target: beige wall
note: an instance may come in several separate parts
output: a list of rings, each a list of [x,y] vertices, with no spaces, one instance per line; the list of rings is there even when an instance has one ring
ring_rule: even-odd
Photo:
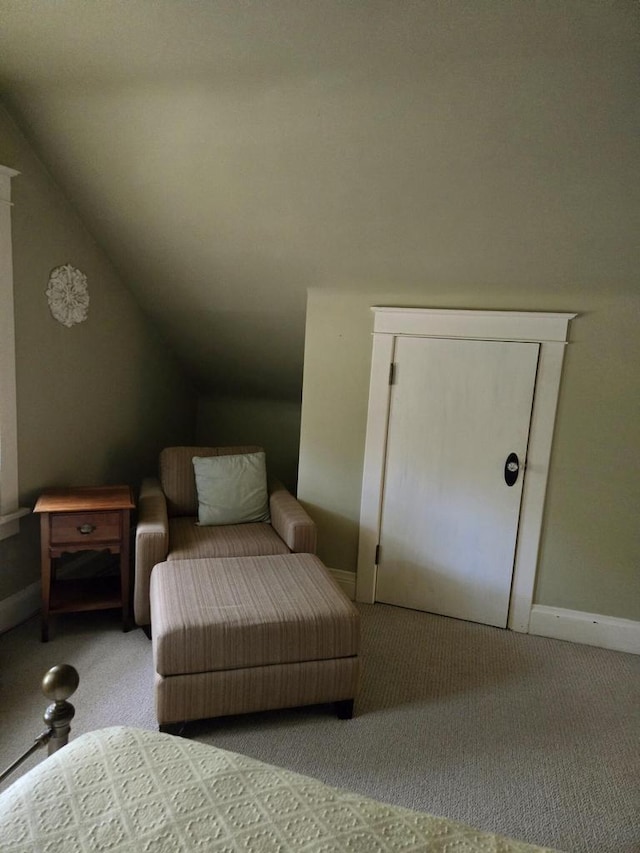
[[[355,570],[371,344],[371,305],[575,312],[561,390],[535,597],[537,603],[633,619],[640,619],[640,283],[637,37],[632,4],[573,3],[537,4],[490,3],[441,6],[450,16],[458,53],[442,49],[440,41],[429,42],[424,69],[409,80],[387,68],[381,83],[374,73],[351,83],[349,109],[332,127],[336,150],[343,154],[340,189],[330,184],[333,217],[319,231],[327,252],[308,294],[298,493],[320,524],[320,554],[336,569]],[[336,87],[335,103],[343,104],[343,88]],[[325,162],[319,155],[315,162],[319,175]]]
[[[157,450],[166,443],[191,440],[195,426],[195,398],[181,373],[114,270],[64,198],[6,112],[0,106],[0,162],[21,172],[12,182],[12,217],[16,346],[19,488],[21,505],[31,506],[42,488],[54,486],[125,482],[137,488],[141,476],[156,467]],[[0,543],[0,601],[27,586],[39,577],[37,526],[31,516],[21,523],[21,534]],[[69,262],[87,275],[90,297],[88,320],[68,329],[52,318],[45,293],[51,269]]]
[[[494,1],[482,3],[333,4],[335,14],[273,18],[270,4],[252,21],[230,9],[230,32],[213,15],[192,63],[176,52],[170,64],[140,66],[136,75],[79,76],[77,86],[53,73],[65,51],[53,50],[49,17],[18,30],[14,54],[36,56],[47,71],[47,84],[24,93],[17,115],[136,292],[209,395],[201,402],[198,430],[202,440],[235,441],[254,420],[279,467],[291,466],[296,417],[288,405],[215,399],[220,393],[297,400],[305,294],[310,289],[299,486],[318,516],[325,559],[338,568],[354,568],[369,355],[369,305],[384,302],[435,306],[578,311],[562,391],[537,601],[623,615],[637,613],[637,462],[638,288],[637,10],[633,3]],[[64,433],[101,472],[126,451],[131,429],[114,420],[113,396],[92,391],[85,432],[77,428],[78,371],[99,377],[103,356],[120,329],[96,324],[109,300],[109,316],[118,316],[117,299],[92,284],[92,312],[87,325],[66,331],[52,321],[42,300],[47,273],[56,263],[74,262],[95,278],[95,264],[80,251],[67,251],[62,201],[51,188],[34,199],[34,224],[21,222],[21,277],[31,289],[17,296],[19,320],[34,330],[19,341],[24,489],[74,473],[70,454],[56,455]],[[159,377],[156,358],[131,352],[138,331],[132,315],[125,321],[114,373],[133,362]],[[123,420],[131,419],[138,393],[122,376]],[[114,46],[137,60],[133,27]],[[29,189],[24,176],[16,180],[16,216]],[[68,22],[56,13],[57,35],[66,43]],[[94,448],[84,448],[87,438],[101,434],[105,417],[110,426]],[[95,44],[82,21],[73,39]],[[36,27],[43,53],[27,50]],[[41,425],[55,411],[51,442]],[[95,354],[85,341],[91,328],[95,334]],[[163,438],[173,430],[170,406]],[[159,41],[146,29],[153,55]],[[28,358],[37,353],[34,377]]]
[[[232,397],[206,397],[199,400],[196,434],[198,444],[215,446],[220,445],[255,444],[262,446],[266,451],[268,472],[295,492],[296,487],[300,429],[300,403],[287,401],[231,398]]]
[[[450,287],[483,292],[487,308],[496,295],[572,283],[575,288],[606,287],[623,276],[637,285],[638,262],[629,255],[630,240],[637,243],[636,144],[638,121],[638,4],[625,0],[477,0],[369,2],[265,0],[251,3],[192,3],[186,16],[180,3],[166,3],[162,16],[145,14],[145,4],[85,3],[87,13],[72,21],[60,4],[40,4],[37,17],[28,3],[7,4],[7,63],[14,69],[11,108],[90,226],[200,384],[212,394],[298,399],[302,366],[305,295],[310,287],[354,288],[421,292],[446,299]],[[36,65],[38,85],[30,86],[21,77]]]
[[[496,287],[480,294],[472,287],[452,289],[446,301],[434,286],[420,291],[357,292],[318,290],[309,292],[298,493],[319,526],[320,556],[333,568],[356,571],[360,495],[367,411],[373,305],[407,305],[431,307],[578,311],[579,317],[572,322],[561,391],[540,556],[535,603],[640,620],[640,570],[637,514],[640,501],[638,457],[640,382],[640,295],[610,292],[605,295],[586,295],[577,287],[558,294],[542,287],[538,296],[525,287],[506,298]]]

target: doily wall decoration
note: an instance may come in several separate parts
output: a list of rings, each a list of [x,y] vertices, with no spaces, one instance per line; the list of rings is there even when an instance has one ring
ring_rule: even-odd
[[[83,273],[69,264],[55,268],[51,273],[46,293],[51,312],[54,318],[62,324],[68,327],[86,320],[88,315],[89,297],[87,279]]]

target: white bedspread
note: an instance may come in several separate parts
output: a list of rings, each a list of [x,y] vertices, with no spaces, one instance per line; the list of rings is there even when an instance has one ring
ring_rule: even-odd
[[[148,853],[175,853],[179,851],[261,851],[306,851],[310,853],[443,851],[450,853],[538,853],[544,849],[502,838],[451,821],[387,805],[334,789],[317,781],[243,756],[169,735],[118,727],[83,735],[17,780],[0,797],[0,849],[5,853],[83,853],[144,851]]]

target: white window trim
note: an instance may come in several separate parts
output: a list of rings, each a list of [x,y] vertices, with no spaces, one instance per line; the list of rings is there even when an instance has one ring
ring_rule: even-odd
[[[18,507],[17,415],[15,361],[15,343],[11,222],[11,179],[20,173],[0,164],[0,540],[19,533],[19,518],[29,513],[29,509]]]
[[[392,360],[396,338],[403,335],[467,339],[535,342],[541,345],[527,457],[528,472],[524,484],[508,621],[508,627],[515,631],[528,632],[533,599],[548,473],[564,353],[568,338],[569,322],[578,315],[571,313],[555,313],[379,307],[374,307],[373,348],[361,502],[356,599],[363,602],[374,603],[377,577],[376,548],[379,538],[389,404],[389,367]]]

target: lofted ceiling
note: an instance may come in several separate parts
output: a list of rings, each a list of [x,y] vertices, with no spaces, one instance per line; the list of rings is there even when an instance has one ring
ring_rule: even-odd
[[[45,0],[0,0],[0,97],[140,303],[171,344],[202,392],[296,399],[300,396],[307,288],[420,280],[426,267],[441,282],[459,275],[460,244],[481,255],[489,237],[487,228],[515,233],[523,187],[513,184],[514,173],[535,181],[540,133],[552,134],[567,99],[547,86],[546,73],[565,61],[563,87],[585,74],[585,91],[592,83],[568,52],[577,14],[582,31],[601,35],[596,3],[525,3],[509,0]],[[530,147],[523,156],[513,140],[524,133]],[[482,173],[492,176],[469,193],[469,183]],[[605,37],[614,42],[623,32],[623,21]],[[502,209],[484,212],[496,197],[503,199]],[[544,97],[545,116],[529,112]],[[575,160],[572,140],[564,146]]]

